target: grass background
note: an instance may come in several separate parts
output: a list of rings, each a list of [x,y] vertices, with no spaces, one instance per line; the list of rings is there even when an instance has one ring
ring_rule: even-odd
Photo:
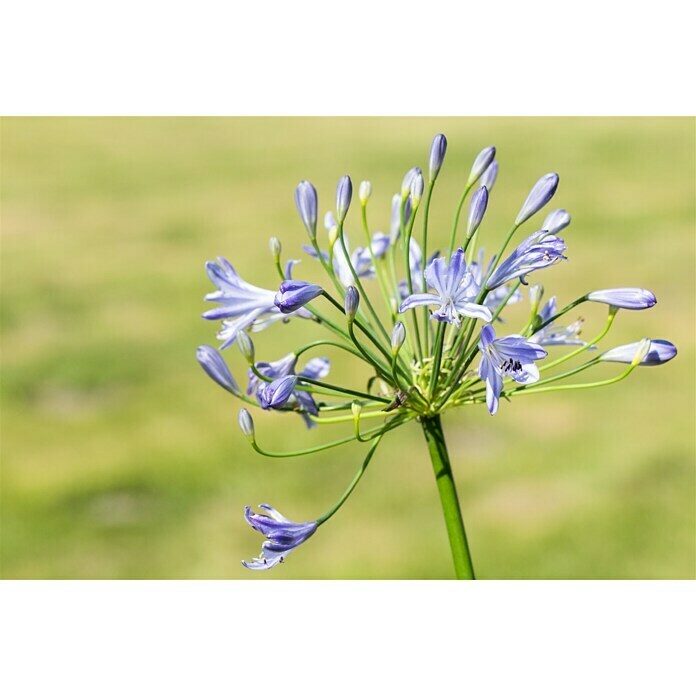
[[[432,134],[447,133],[449,149],[431,209],[431,236],[442,247],[473,157],[484,145],[497,144],[500,173],[482,231],[486,248],[496,248],[532,184],[546,171],[559,171],[562,180],[554,204],[572,212],[574,222],[565,233],[570,261],[535,276],[563,304],[589,289],[638,284],[654,290],[659,304],[648,312],[621,312],[606,346],[650,336],[669,338],[679,346],[679,356],[665,368],[636,370],[627,381],[604,390],[541,395],[503,404],[494,419],[481,407],[450,412],[444,420],[478,575],[483,578],[693,578],[696,573],[696,491],[694,445],[694,309],[695,135],[693,119],[397,119],[15,118],[2,120],[2,458],[0,574],[6,578],[447,578],[453,575],[435,486],[420,429],[413,423],[385,440],[363,482],[343,510],[283,566],[268,574],[251,574],[238,561],[257,554],[261,538],[242,521],[242,506],[267,501],[297,521],[319,516],[337,499],[358,466],[361,448],[353,445],[302,459],[266,460],[253,453],[236,426],[237,403],[206,378],[194,359],[196,345],[214,342],[214,326],[199,318],[209,286],[202,263],[220,254],[228,257],[247,280],[265,287],[278,284],[266,245],[271,234],[282,238],[285,256],[300,257],[305,235],[293,204],[296,181],[307,177],[319,188],[321,214],[332,204],[335,183],[343,173],[374,182],[369,216],[374,229],[388,228],[390,198],[409,166],[425,166]],[[270,448],[297,448],[343,432],[306,433],[297,415],[256,416],[260,440]],[[322,333],[310,323],[297,321],[254,335],[259,359],[274,359]],[[339,354],[333,354],[332,381],[358,384],[364,376]],[[604,308],[584,305],[588,337],[603,324]],[[225,354],[239,380],[244,372],[236,348]],[[355,209],[347,220],[356,244],[361,233]],[[315,265],[307,259],[297,275],[320,278]],[[602,366],[597,373],[614,374],[617,366]]]

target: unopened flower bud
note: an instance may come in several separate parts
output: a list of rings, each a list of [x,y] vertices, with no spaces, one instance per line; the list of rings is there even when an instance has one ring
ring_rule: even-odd
[[[497,160],[493,160],[483,174],[479,182],[481,186],[485,186],[490,193],[494,185],[497,178],[498,170],[498,164]]]
[[[370,181],[362,181],[359,188],[359,196],[360,202],[363,207],[366,206],[367,202],[371,196],[372,192],[372,185]]]
[[[316,189],[309,181],[303,180],[297,187],[295,193],[295,202],[303,223],[311,239],[316,239],[316,234],[317,214],[318,202]]]
[[[398,312],[399,304],[396,299],[397,298],[391,297],[390,298],[390,307],[392,316],[396,316]]]
[[[496,150],[494,146],[489,146],[480,152],[477,156],[474,162],[467,182],[467,186],[473,185],[483,174],[489,166],[495,157]]]
[[[403,179],[401,189],[401,196],[402,202],[407,199],[411,192],[411,185],[413,180],[418,174],[422,174],[420,168],[414,167],[407,172]]]
[[[394,326],[392,330],[390,339],[392,354],[396,356],[404,343],[406,336],[406,332],[404,324],[401,322],[397,322]]]
[[[470,206],[469,213],[467,231],[467,238],[471,238],[477,231],[482,221],[488,205],[488,191],[486,187],[482,186],[473,194]]]
[[[357,400],[352,402],[351,407],[352,414],[355,419],[359,419],[362,411],[362,404],[358,401]]]
[[[237,345],[241,354],[250,365],[254,364],[255,351],[253,342],[248,332],[246,331],[240,331],[237,335]]]
[[[446,153],[447,145],[447,140],[444,134],[437,134],[434,138],[431,145],[429,164],[429,181],[434,183],[439,173]]]
[[[339,224],[342,224],[347,214],[352,198],[352,183],[349,176],[343,176],[339,181],[336,194],[336,213]]]
[[[424,191],[424,180],[420,169],[411,181],[410,194],[414,210],[418,207]]]
[[[549,173],[540,178],[531,190],[520,211],[515,221],[515,225],[520,225],[527,220],[547,204],[553,197],[559,184],[559,176],[555,173]]]
[[[240,428],[249,441],[253,443],[255,439],[255,432],[253,420],[248,410],[244,408],[239,410],[238,420]]]
[[[615,288],[595,291],[588,293],[586,297],[588,301],[603,303],[615,307],[633,310],[640,310],[649,308],[655,305],[657,301],[654,294],[649,290],[641,288]]]
[[[663,364],[674,358],[677,354],[677,348],[670,342],[665,340],[655,339],[650,342],[650,349],[647,354],[640,363],[641,366],[655,366]],[[639,344],[639,342],[616,347],[607,351],[598,358],[602,361],[609,362],[631,363],[636,354]]]
[[[349,286],[346,291],[344,303],[345,311],[349,324],[354,320],[360,301],[360,297],[357,289],[353,286]]]
[[[269,241],[269,247],[274,260],[278,261],[279,260],[282,248],[280,240],[276,237],[271,237]]]
[[[650,350],[651,342],[649,338],[645,338],[638,342],[636,351],[631,362],[631,366],[634,367],[640,364],[647,356]]]
[[[571,221],[571,216],[565,209],[556,209],[549,214],[540,228],[554,235],[569,225]]]
[[[332,250],[334,246],[338,239],[338,226],[332,226],[328,231],[328,235],[329,249]]]

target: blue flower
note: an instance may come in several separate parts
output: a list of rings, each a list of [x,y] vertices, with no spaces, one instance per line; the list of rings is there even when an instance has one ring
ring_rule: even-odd
[[[480,178],[489,167],[495,158],[496,150],[495,146],[490,146],[483,149],[477,156],[473,164],[467,183],[469,187]]]
[[[275,380],[272,382],[263,384],[263,390],[260,386],[257,392],[257,398],[262,408],[266,410],[277,409],[282,409],[293,394],[297,381],[297,377],[293,375],[289,375]]]
[[[677,348],[671,342],[664,340],[656,339],[651,340],[649,350],[647,354],[639,364],[643,366],[657,366],[669,361],[677,355]],[[626,363],[627,364],[632,363],[641,342],[633,343],[616,347],[607,351],[600,356],[601,361]]]
[[[549,173],[540,178],[531,190],[520,211],[515,221],[516,225],[520,225],[532,216],[547,204],[553,197],[557,189],[559,181],[559,176],[555,173]]]
[[[346,175],[340,179],[337,187],[336,198],[336,212],[339,222],[343,222],[347,214],[352,198],[352,183],[350,177]]]
[[[422,305],[437,305],[438,309],[431,314],[433,318],[460,326],[462,317],[471,317],[491,322],[492,314],[488,308],[474,302],[477,293],[472,274],[467,271],[463,249],[459,248],[453,255],[449,263],[443,258],[434,259],[426,268],[425,277],[428,286],[434,289],[435,293],[415,293],[405,299],[399,308],[399,314]]]
[[[226,363],[218,351],[214,348],[204,344],[197,349],[196,356],[198,361],[208,376],[224,389],[233,394],[240,395],[241,391],[235,381]]]
[[[221,350],[234,343],[239,332],[251,327],[254,331],[260,330],[274,322],[285,318],[274,304],[275,292],[254,286],[242,279],[226,259],[220,257],[217,263],[209,261],[206,265],[207,274],[218,290],[206,295],[204,300],[219,303],[219,307],[205,312],[202,317],[209,320],[223,319],[222,329],[217,335],[218,339],[223,341]],[[304,318],[311,318],[311,314],[305,310],[301,310],[295,315]]]
[[[467,238],[470,238],[478,229],[482,221],[487,208],[489,195],[486,187],[482,186],[473,194],[470,206],[467,229]]]
[[[261,503],[260,508],[267,511],[268,515],[254,513],[248,505],[245,509],[245,519],[251,527],[265,536],[268,540],[263,542],[260,556],[248,562],[242,561],[243,565],[249,569],[256,570],[267,570],[284,561],[288,554],[314,534],[318,526],[315,521],[300,523],[290,521],[269,505]]]
[[[542,329],[531,336],[528,340],[539,345],[565,346],[572,345],[586,345],[586,343],[578,339],[584,321],[580,319],[566,327],[561,327],[553,328],[553,321]],[[556,298],[554,296],[545,304],[539,313],[540,323],[544,323],[556,314]]]
[[[270,362],[258,362],[255,366],[259,373],[270,379],[276,380],[293,375],[317,380],[326,377],[330,370],[330,362],[326,357],[314,358],[308,361],[300,372],[296,374],[297,357],[293,352],[276,361]],[[298,410],[308,428],[314,427],[316,424],[308,418],[308,414],[315,416],[319,413],[317,405],[310,393],[303,390],[293,389],[281,408],[285,410]],[[261,379],[250,369],[248,375],[249,381],[246,394],[251,395],[255,392],[258,402],[263,405],[267,398],[265,393],[271,384]]]
[[[295,192],[295,200],[298,211],[305,227],[311,239],[316,238],[316,227],[317,221],[318,199],[316,189],[309,181],[303,180],[298,185]]]
[[[294,312],[318,297],[323,291],[320,285],[297,280],[287,280],[282,282],[279,289],[274,298],[275,306],[284,314],[289,314]]]
[[[429,180],[432,182],[436,180],[442,165],[445,155],[447,147],[447,140],[444,134],[437,134],[432,141],[429,160]]]
[[[511,335],[497,339],[492,325],[485,325],[482,330],[478,347],[481,353],[481,361],[479,365],[479,376],[486,384],[486,401],[489,412],[493,415],[498,411],[499,397],[502,390],[504,377],[510,377],[520,384],[528,384],[539,380],[539,371],[534,362],[547,356],[547,352],[536,344],[529,342],[523,337],[519,335]]]
[[[645,289],[632,287],[633,288],[623,288],[605,289],[591,292],[587,296],[587,300],[607,304],[616,307],[633,310],[640,310],[649,308],[655,305],[657,301],[654,294],[650,291]]]
[[[545,268],[565,259],[564,253],[566,249],[564,240],[548,233],[543,229],[527,237],[513,252],[493,273],[486,284],[486,288],[491,290],[519,277],[524,285],[526,283],[525,276],[532,271]]]
[[[503,285],[488,292],[484,300],[484,305],[494,314],[502,303],[508,296],[510,287]],[[484,250],[480,249],[477,260],[473,262],[468,268],[471,273],[476,287],[476,296],[480,292],[485,275],[483,268]],[[507,301],[506,306],[512,305],[520,302],[524,299],[519,289],[516,289]],[[497,321],[504,322],[502,318],[498,316]],[[491,269],[489,264],[486,274]]]

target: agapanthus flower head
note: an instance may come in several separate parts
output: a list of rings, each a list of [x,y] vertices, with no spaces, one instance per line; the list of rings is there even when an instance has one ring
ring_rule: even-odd
[[[492,163],[495,157],[496,149],[494,146],[490,146],[483,149],[477,156],[474,162],[467,182],[467,186],[471,186],[479,179]]]
[[[346,175],[340,178],[337,188],[336,197],[336,212],[339,223],[343,223],[349,209],[352,197],[352,183],[350,177]]]
[[[425,277],[428,287],[434,289],[432,293],[416,293],[406,298],[399,307],[399,314],[416,307],[433,305],[438,307],[431,314],[432,318],[459,326],[463,317],[471,317],[488,321],[492,321],[492,314],[488,308],[475,302],[476,290],[472,275],[467,270],[463,248],[454,252],[449,263],[443,258],[434,259],[426,268]]]
[[[555,173],[549,173],[539,179],[530,192],[521,209],[515,221],[516,225],[520,225],[526,221],[547,204],[553,197],[559,184],[559,176]]]
[[[503,386],[503,377],[509,377],[521,384],[529,384],[539,380],[539,371],[534,362],[546,357],[547,352],[536,344],[528,341],[521,335],[511,335],[501,338],[496,338],[495,331],[491,325],[485,325],[481,331],[479,349],[481,356],[479,367],[479,376],[486,384],[486,402],[489,412],[493,415],[498,411],[499,399]]]
[[[437,134],[433,139],[430,150],[429,165],[429,180],[433,183],[436,179],[442,166],[446,152],[447,146],[447,140],[444,134]]]
[[[543,223],[541,228],[551,234],[555,235],[570,224],[571,220],[570,214],[565,209],[557,209],[548,214]]]
[[[566,327],[558,327],[554,328],[552,321],[531,336],[528,340],[543,346],[555,346],[586,345],[586,343],[578,338],[583,326],[583,320],[579,319]],[[556,303],[556,297],[554,296],[547,301],[539,313],[539,319],[541,324],[545,324],[555,315],[557,310]]]
[[[481,224],[487,208],[488,202],[488,189],[483,185],[473,194],[470,207],[466,234],[468,238],[472,237],[476,232]]]
[[[496,181],[498,173],[498,164],[497,160],[493,160],[481,176],[480,181],[480,186],[485,186],[489,193],[489,195]]]
[[[564,255],[566,248],[564,240],[548,233],[543,229],[526,238],[509,257],[496,268],[486,283],[486,288],[490,290],[500,286],[512,280],[520,278],[523,284],[526,284],[525,276],[533,271],[545,268],[566,259]]]
[[[303,281],[295,280],[290,280],[281,282],[279,290],[274,297],[275,306],[284,314],[289,314],[303,307],[321,294],[323,290],[319,285]]]
[[[586,296],[588,301],[602,303],[620,308],[632,310],[640,310],[649,308],[655,305],[657,301],[655,295],[647,289],[634,287],[616,288],[599,290],[591,292]]]
[[[298,185],[295,192],[295,202],[301,218],[310,238],[315,240],[317,222],[318,200],[316,189],[309,181],[303,180]]]
[[[261,554],[250,561],[242,561],[244,566],[253,570],[267,570],[284,561],[288,554],[314,534],[318,526],[316,521],[298,523],[290,521],[268,504],[262,504],[258,506],[269,514],[267,515],[252,512],[248,505],[245,509],[245,519],[251,527],[265,536],[267,540],[263,542]]]
[[[676,346],[667,340],[659,339],[651,340],[649,349],[647,353],[639,363],[642,366],[656,366],[661,365],[673,359],[677,354],[677,350]],[[620,363],[631,364],[635,357],[636,353],[640,346],[640,342],[635,342],[613,348],[602,354],[599,359],[604,362],[616,362]]]
[[[224,389],[233,394],[239,395],[241,392],[230,371],[225,361],[217,350],[211,346],[207,345],[202,345],[197,349],[196,358],[201,366],[211,379]]]

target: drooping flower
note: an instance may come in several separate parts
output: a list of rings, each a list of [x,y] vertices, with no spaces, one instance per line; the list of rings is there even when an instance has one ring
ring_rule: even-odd
[[[433,139],[430,150],[429,165],[429,180],[432,182],[436,180],[444,160],[447,147],[447,140],[444,134],[437,134]]]
[[[245,519],[251,527],[265,536],[267,540],[263,542],[260,556],[249,561],[241,561],[246,568],[254,570],[267,570],[284,561],[288,554],[314,534],[318,526],[315,521],[299,523],[290,521],[268,504],[262,504],[258,507],[267,511],[267,515],[252,512],[248,505],[245,509]]]
[[[655,366],[663,364],[674,358],[677,354],[677,348],[670,341],[659,339],[655,339],[650,341],[650,347],[647,354],[640,363],[641,366]],[[599,359],[606,362],[617,362],[631,364],[641,343],[639,341],[633,343],[624,345],[613,348],[602,354]]]
[[[544,230],[540,230],[527,237],[512,253],[509,257],[498,266],[486,283],[486,288],[490,290],[520,277],[522,284],[526,284],[525,276],[532,271],[542,269],[566,259],[564,255],[566,248],[564,240],[548,233]]]
[[[426,268],[425,275],[427,286],[433,288],[434,293],[415,293],[406,298],[399,308],[399,314],[419,306],[435,305],[439,308],[432,313],[431,317],[460,326],[462,317],[471,317],[491,321],[492,315],[489,309],[483,305],[475,303],[476,289],[471,273],[467,271],[463,248],[459,248],[453,255],[449,263],[443,258],[434,259]]]
[[[250,327],[254,330],[258,330],[284,318],[274,302],[276,292],[254,286],[242,279],[226,259],[220,257],[217,262],[207,262],[206,269],[209,278],[218,289],[204,297],[206,301],[220,303],[219,307],[207,311],[201,316],[209,320],[224,319],[221,331],[217,334],[217,338],[223,341],[222,350],[236,341],[238,333]],[[302,310],[295,315],[304,318],[311,318],[311,313]]]
[[[553,328],[553,321],[530,337],[529,341],[536,343],[543,346],[557,346],[586,345],[586,343],[578,338],[583,324],[583,320],[579,319],[566,327],[559,327]],[[543,324],[556,314],[556,297],[554,296],[547,301],[538,314]]]
[[[509,377],[521,384],[529,384],[539,380],[539,371],[534,361],[542,359],[547,356],[547,352],[537,344],[529,342],[521,335],[511,335],[501,338],[496,338],[495,331],[491,325],[485,325],[482,330],[478,347],[481,353],[481,360],[479,366],[479,376],[486,384],[486,401],[489,412],[493,415],[498,411],[499,397],[502,390],[504,377]]]
[[[497,178],[498,170],[498,162],[494,159],[482,175],[480,181],[480,186],[485,186],[489,193],[489,195],[494,185]]]
[[[305,377],[316,380],[326,377],[330,371],[330,362],[328,358],[320,357],[314,358],[308,361],[300,372],[296,374],[297,357],[294,353],[290,353],[279,360],[268,362],[258,362],[255,366],[257,371],[269,379],[276,380],[289,376]],[[317,416],[319,412],[317,405],[310,392],[294,388],[281,408],[285,410],[297,410],[303,418],[307,427],[310,428],[316,425],[307,415]],[[262,380],[250,369],[248,373],[248,380],[247,395],[256,394],[257,399],[261,405],[267,400],[265,393],[271,383]]]
[[[611,306],[633,310],[640,310],[649,308],[655,305],[657,301],[655,295],[650,291],[646,289],[633,287],[621,288],[606,289],[590,292],[587,296],[587,300],[595,302],[607,304]]]
[[[286,280],[281,283],[279,290],[274,297],[275,306],[284,314],[289,314],[296,311],[318,297],[323,291],[322,287],[316,284],[297,280]]]
[[[496,150],[495,146],[490,146],[483,149],[477,156],[472,166],[467,183],[468,186],[472,185],[481,177],[491,164],[495,158]]]
[[[197,359],[201,366],[211,379],[223,388],[232,394],[239,395],[241,391],[235,381],[225,361],[217,350],[211,346],[207,345],[203,345],[198,348],[196,354]]]
[[[570,224],[571,220],[570,214],[565,209],[558,209],[551,212],[545,219],[541,227],[544,230],[555,235]]]
[[[555,193],[560,179],[556,173],[549,173],[539,179],[530,192],[521,209],[515,221],[516,225],[520,225],[527,220],[547,204],[551,200]]]

